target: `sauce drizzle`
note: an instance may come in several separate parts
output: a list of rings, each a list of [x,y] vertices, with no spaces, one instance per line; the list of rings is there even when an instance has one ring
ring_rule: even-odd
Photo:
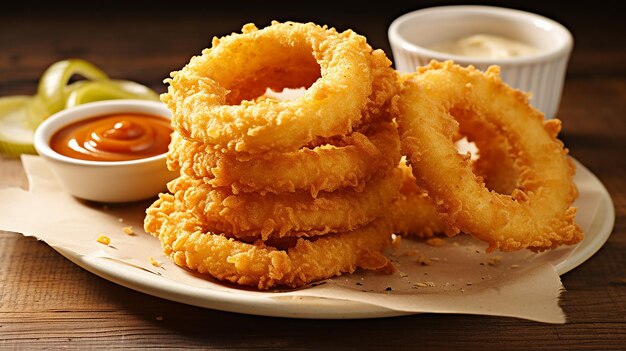
[[[67,125],[55,133],[50,140],[50,147],[59,154],[78,159],[94,161],[124,161],[151,157],[167,152],[173,130],[168,119],[155,116],[140,114],[122,113],[91,118]]]

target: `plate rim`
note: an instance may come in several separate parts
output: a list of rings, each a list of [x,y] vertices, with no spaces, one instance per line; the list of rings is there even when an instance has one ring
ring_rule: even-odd
[[[237,294],[193,286],[170,280],[164,281],[162,277],[139,270],[128,270],[126,266],[103,258],[77,255],[71,251],[60,247],[52,248],[78,266],[102,278],[127,288],[164,299],[194,306],[230,312],[272,317],[312,319],[356,319],[390,317],[417,314],[416,312],[399,311],[376,305],[360,302],[318,297],[297,297],[285,299],[276,299],[269,296],[265,297],[246,294]],[[576,165],[577,172],[584,173],[598,186],[602,196],[602,200],[599,210],[605,210],[604,219],[596,235],[589,241],[583,241],[584,246],[578,245],[567,258],[555,265],[558,274],[563,275],[585,262],[601,249],[612,233],[615,220],[615,211],[612,199],[606,188],[596,175],[578,161],[572,158]]]
[[[577,245],[569,257],[554,266],[560,276],[572,270],[588,260],[603,247],[612,233],[615,222],[615,207],[609,192],[597,176],[581,163],[572,157],[569,157],[575,162],[577,174],[581,170],[597,184],[602,194],[602,199],[599,210],[606,209],[605,220],[597,231],[598,235],[594,236],[590,242],[584,246]],[[589,236],[585,235],[585,239]]]

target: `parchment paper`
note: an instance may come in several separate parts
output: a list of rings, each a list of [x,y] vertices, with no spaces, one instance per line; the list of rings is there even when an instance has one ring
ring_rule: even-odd
[[[68,250],[78,255],[104,258],[126,263],[129,269],[141,269],[171,280],[197,287],[227,291],[237,294],[252,294],[275,299],[311,296],[357,301],[406,312],[461,313],[515,317],[549,323],[565,323],[565,316],[558,304],[559,296],[564,289],[552,262],[560,262],[571,254],[573,247],[565,247],[541,254],[524,251],[511,253],[485,253],[486,245],[465,235],[444,239],[442,247],[431,245],[423,240],[401,239],[386,253],[399,268],[393,275],[359,271],[296,290],[260,292],[240,289],[188,271],[177,266],[162,254],[159,241],[142,230],[144,213],[151,201],[120,205],[106,205],[79,200],[66,194],[44,160],[34,156],[24,156],[22,160],[29,180],[30,191],[9,187],[0,190],[0,229],[22,233],[26,236],[33,236],[53,247]],[[597,211],[601,196],[586,184],[578,184],[581,195],[576,205],[579,209],[577,223],[587,232]],[[99,243],[95,239],[102,234],[112,238],[109,246]],[[130,235],[124,232],[123,227],[131,227],[134,234]],[[154,266],[151,261],[163,264]]]

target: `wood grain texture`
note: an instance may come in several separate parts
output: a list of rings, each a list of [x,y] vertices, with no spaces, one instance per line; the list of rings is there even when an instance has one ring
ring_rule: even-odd
[[[424,314],[404,317],[366,320],[294,320],[243,315],[198,308],[156,298],[113,284],[78,267],[41,242],[14,233],[0,232],[0,350],[20,349],[261,349],[282,348],[307,350],[328,348],[355,349],[387,348],[456,350],[461,349],[562,350],[624,350],[626,346],[626,83],[626,30],[618,11],[611,11],[608,4],[560,7],[535,1],[521,3],[511,2],[497,3],[548,15],[564,23],[574,34],[576,44],[569,69],[559,115],[564,124],[561,137],[573,155],[599,177],[611,194],[616,210],[615,229],[605,246],[587,262],[562,277],[566,290],[560,302],[569,319],[565,325],[547,325],[515,319],[477,316]],[[391,56],[386,36],[387,25],[398,15],[415,8],[456,2],[426,1],[391,1],[385,10],[360,7],[356,10],[345,4],[330,12],[331,1],[321,1],[322,7],[300,10],[283,2],[278,5],[200,7],[197,11],[179,8],[170,13],[170,6],[148,6],[149,11],[142,11],[142,1],[124,11],[110,4],[96,12],[83,8],[73,11],[51,6],[37,10],[23,2],[0,14],[0,95],[33,94],[39,76],[50,63],[68,57],[80,57],[92,61],[114,77],[137,80],[162,92],[165,88],[161,81],[209,44],[211,37],[239,30],[242,24],[252,21],[267,24],[270,19],[313,20],[342,28],[352,28],[368,37],[373,46],[382,48]],[[0,158],[0,186],[27,186],[20,161]]]

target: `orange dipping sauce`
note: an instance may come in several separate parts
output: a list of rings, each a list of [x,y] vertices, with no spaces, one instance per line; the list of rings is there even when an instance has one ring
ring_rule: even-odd
[[[50,141],[51,148],[59,154],[78,159],[94,161],[124,161],[151,157],[167,152],[173,130],[168,119],[162,117],[140,114],[123,113],[96,117],[76,122],[62,128],[53,135]]]

